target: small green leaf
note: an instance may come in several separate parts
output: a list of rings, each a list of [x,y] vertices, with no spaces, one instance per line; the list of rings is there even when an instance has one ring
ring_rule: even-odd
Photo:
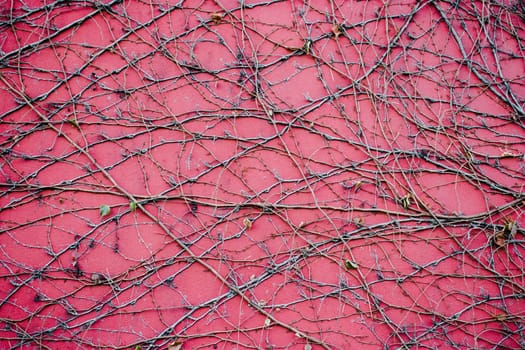
[[[350,260],[346,260],[345,263],[345,267],[350,270],[351,269],[357,269],[358,267],[357,263],[354,262]]]
[[[78,122],[76,118],[72,118],[67,120],[69,124],[76,128],[80,130],[80,127]]]
[[[111,208],[107,205],[101,205],[99,209],[100,216],[102,217],[106,216],[110,214]]]
[[[304,44],[301,50],[307,55],[309,55],[311,50],[312,41],[308,39],[306,40],[305,40]]]
[[[137,207],[137,202],[135,201],[130,201],[129,206],[129,207],[131,211],[135,211]]]
[[[139,345],[138,344],[135,348],[135,350],[142,350],[142,347]]]
[[[404,209],[408,209],[410,207],[411,203],[412,196],[409,192],[408,194],[402,197],[400,201],[402,206]]]

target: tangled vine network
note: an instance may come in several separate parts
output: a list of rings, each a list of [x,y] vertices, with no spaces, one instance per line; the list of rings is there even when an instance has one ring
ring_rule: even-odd
[[[134,0],[2,0],[0,14],[0,347],[6,349],[382,349],[517,349],[525,347],[525,55],[525,4],[522,0],[428,1]]]

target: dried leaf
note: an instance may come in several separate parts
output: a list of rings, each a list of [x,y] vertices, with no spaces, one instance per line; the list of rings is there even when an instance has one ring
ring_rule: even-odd
[[[505,150],[505,151],[502,152],[501,156],[502,158],[513,157],[518,157],[521,155],[517,154],[516,154],[510,151]]]
[[[224,16],[222,14],[218,13],[212,13],[210,17],[214,24],[220,24]]]
[[[504,247],[505,245],[505,238],[504,233],[505,232],[501,231],[497,233],[496,233],[493,238],[493,244],[497,246],[498,247]]]
[[[364,224],[364,219],[361,217],[357,217],[353,219],[354,224],[359,228],[363,226]]]
[[[507,319],[507,315],[503,314],[495,314],[491,316],[493,317],[493,318],[498,321],[502,322],[506,320]]]
[[[514,237],[517,231],[518,227],[517,222],[510,219],[506,219],[505,221],[504,228],[505,239],[510,239]]]
[[[492,242],[495,246],[500,247],[504,247],[506,244],[508,240],[510,240],[516,235],[518,228],[516,221],[510,219],[506,219],[504,225],[503,230],[500,231],[495,234],[492,239]]]
[[[343,34],[343,27],[339,24],[334,24],[332,27],[332,31],[336,39],[342,34]]]
[[[253,221],[248,218],[244,218],[243,223],[246,230],[248,230],[252,227]]]
[[[183,343],[179,341],[175,341],[168,345],[168,350],[180,350],[183,344]]]
[[[311,350],[312,348],[313,347],[309,344],[305,344],[304,349],[305,350]]]
[[[91,279],[93,283],[97,285],[102,284],[107,282],[109,280],[102,274],[98,273],[94,273],[91,275]]]
[[[111,208],[107,205],[101,205],[99,209],[100,216],[102,217],[106,216],[110,214]]]

